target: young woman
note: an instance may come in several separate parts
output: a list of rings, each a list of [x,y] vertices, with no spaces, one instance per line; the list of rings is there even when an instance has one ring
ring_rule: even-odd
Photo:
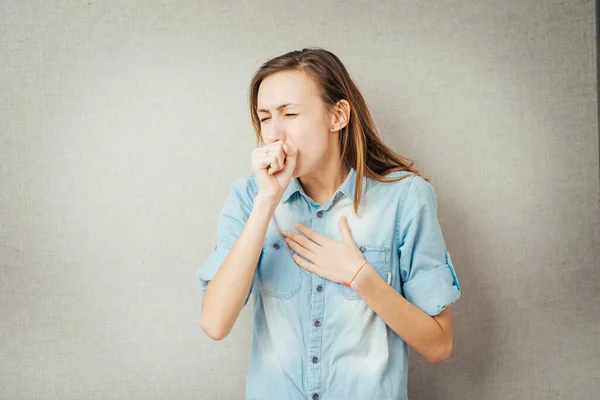
[[[200,326],[212,339],[219,340],[227,336],[252,292],[254,301],[254,322],[250,364],[247,371],[246,398],[254,400],[310,399],[315,400],[406,399],[409,345],[433,365],[442,362],[451,354],[452,336],[450,306],[460,297],[460,288],[437,218],[437,199],[433,187],[407,160],[393,152],[380,139],[365,102],[341,61],[333,53],[317,47],[285,54],[263,63],[250,84],[250,110],[259,145],[251,154],[253,173],[235,181],[218,220],[218,242],[198,274],[204,294]]]

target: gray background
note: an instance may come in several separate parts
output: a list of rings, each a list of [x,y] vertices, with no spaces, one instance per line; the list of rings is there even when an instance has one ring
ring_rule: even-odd
[[[409,389],[412,399],[590,399],[600,397],[600,248],[598,134],[594,1],[382,1],[220,2],[198,1],[5,1],[0,2],[0,399],[242,399],[251,337],[251,303],[243,312],[230,337],[213,343],[199,328],[201,294],[195,273],[215,244],[217,217],[232,180],[250,171],[250,153],[255,144],[247,107],[247,88],[253,72],[265,59],[312,44],[330,49],[341,58],[363,92],[385,141],[402,155],[415,159],[438,193],[439,217],[464,293],[453,309],[454,349],[449,361],[432,367],[412,352]]]

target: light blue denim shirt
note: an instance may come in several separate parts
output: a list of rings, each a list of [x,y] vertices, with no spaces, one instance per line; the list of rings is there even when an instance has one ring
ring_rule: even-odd
[[[299,222],[332,239],[340,240],[339,218],[346,215],[354,240],[366,259],[386,282],[415,306],[433,317],[460,297],[460,287],[437,218],[437,198],[432,185],[419,176],[403,171],[394,173],[389,176],[411,175],[401,181],[384,183],[363,177],[362,198],[357,215],[352,211],[356,172],[353,168],[333,197],[323,205],[318,204],[305,194],[297,179],[292,179],[270,222],[256,270],[245,304],[253,293],[254,320],[250,363],[247,369],[246,400],[407,400],[408,346],[366,303],[353,289],[306,271],[295,263],[281,233],[284,229],[297,232],[293,225]],[[203,291],[226,257],[247,221],[258,191],[255,176],[250,174],[234,182],[218,221],[218,241],[212,253],[197,272]]]

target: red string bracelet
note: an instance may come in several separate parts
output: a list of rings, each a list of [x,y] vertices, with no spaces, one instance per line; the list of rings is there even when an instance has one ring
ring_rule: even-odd
[[[357,271],[350,282],[351,283],[343,282],[342,283],[343,285],[347,287],[349,287],[352,283],[355,278],[363,267],[369,262],[365,261],[362,265]]]

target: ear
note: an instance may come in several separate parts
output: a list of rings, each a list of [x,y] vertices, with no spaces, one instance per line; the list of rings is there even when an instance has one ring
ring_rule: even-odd
[[[350,103],[346,100],[342,99],[337,102],[331,109],[331,122],[330,126],[333,128],[332,131],[338,131],[347,126],[349,122],[350,116],[350,112],[351,108]]]

